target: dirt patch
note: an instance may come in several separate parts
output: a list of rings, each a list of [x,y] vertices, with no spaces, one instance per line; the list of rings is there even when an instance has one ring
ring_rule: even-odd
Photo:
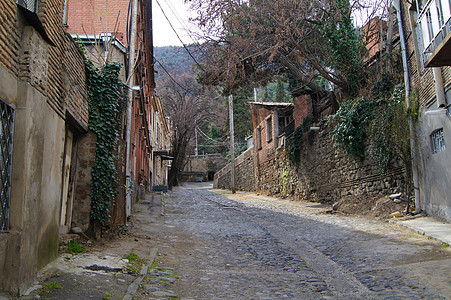
[[[351,196],[347,196],[334,203],[332,207],[334,211],[337,211],[346,214],[362,215],[379,219],[386,219],[394,217],[392,214],[399,212],[398,217],[407,215],[405,211],[407,204],[405,201],[398,203],[391,199],[387,196],[379,198],[374,198]],[[410,211],[414,211],[414,206],[410,204]]]

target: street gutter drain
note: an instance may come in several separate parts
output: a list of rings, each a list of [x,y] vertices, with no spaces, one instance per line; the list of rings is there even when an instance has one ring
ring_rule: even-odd
[[[117,268],[105,266],[100,266],[96,264],[89,266],[83,268],[86,269],[94,271],[98,271],[113,272],[118,272],[122,271],[122,268]]]

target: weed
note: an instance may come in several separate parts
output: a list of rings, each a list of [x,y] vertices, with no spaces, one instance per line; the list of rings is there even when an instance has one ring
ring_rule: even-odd
[[[131,253],[125,256],[124,259],[127,259],[129,262],[126,267],[129,271],[135,274],[139,274],[142,266],[143,260],[143,259],[139,257],[136,253],[131,252]]]
[[[74,254],[82,253],[86,252],[86,249],[75,240],[71,240],[69,243],[65,252],[67,253]]]
[[[44,286],[40,289],[40,293],[48,293],[52,291],[52,290],[59,289],[63,289],[64,287],[58,283],[56,282],[51,282],[53,283],[47,283],[42,285]]]
[[[156,268],[159,264],[160,262],[159,261],[155,259],[152,263],[150,267],[150,269],[152,269]]]
[[[106,294],[102,297],[102,300],[107,300],[112,298],[112,294],[108,293],[104,293]]]
[[[131,252],[131,253],[125,256],[124,259],[126,259],[130,262],[134,262],[138,260],[141,260],[137,254],[133,252]]]
[[[444,243],[443,247],[446,247],[444,248],[449,247],[449,243]]]

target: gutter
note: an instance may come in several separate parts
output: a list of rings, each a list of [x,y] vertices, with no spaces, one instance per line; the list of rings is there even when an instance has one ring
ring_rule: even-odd
[[[402,55],[403,66],[404,76],[405,92],[407,108],[408,110],[410,107],[410,81],[409,77],[407,55],[405,38],[402,23],[401,4],[400,0],[393,0],[392,5],[396,9],[397,15],[399,32]],[[415,201],[415,210],[414,214],[418,214],[421,210],[419,187],[418,175],[415,150],[415,138],[413,122],[411,115],[409,118],[410,142],[411,151],[412,159],[412,165],[413,181]]]

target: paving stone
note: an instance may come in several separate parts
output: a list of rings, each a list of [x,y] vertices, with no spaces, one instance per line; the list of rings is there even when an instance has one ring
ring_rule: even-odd
[[[168,238],[160,234],[159,244],[167,247],[167,256],[160,259],[184,280],[174,280],[173,292],[183,299],[391,299],[442,299],[451,293],[451,288],[444,281],[448,273],[445,266],[451,263],[451,254],[431,251],[435,246],[399,235],[399,229],[382,222],[338,215],[317,215],[298,208],[294,202],[274,200],[268,201],[250,198],[228,198],[207,190],[185,189],[175,189],[171,197],[165,203],[166,214],[164,218]],[[190,246],[180,260],[169,259],[177,243]],[[172,274],[166,270],[159,271],[160,281],[167,272],[170,279]]]

